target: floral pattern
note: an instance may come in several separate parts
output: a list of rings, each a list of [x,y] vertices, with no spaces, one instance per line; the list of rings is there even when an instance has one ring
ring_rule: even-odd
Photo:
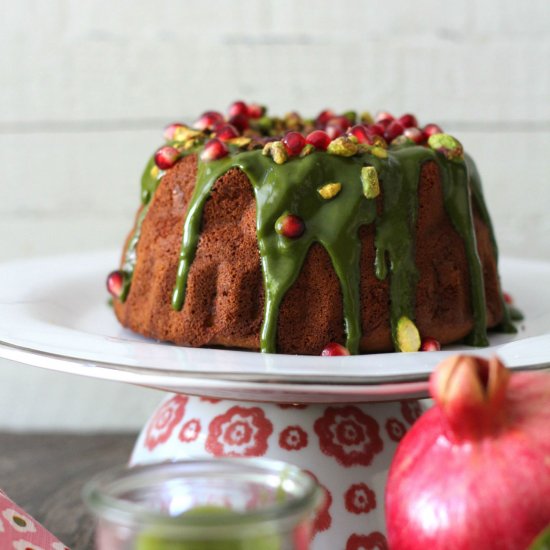
[[[369,466],[376,454],[381,452],[383,448],[383,443],[380,437],[378,423],[371,417],[355,406],[344,406],[342,407],[328,407],[323,416],[315,421],[314,429],[319,439],[321,451],[328,456],[332,456],[342,465],[346,467],[357,465]]]
[[[279,443],[280,447],[288,451],[297,451],[307,446],[308,442],[308,434],[299,426],[288,426],[279,434]]]
[[[225,413],[214,418],[210,424],[209,431],[205,446],[207,451],[215,456],[244,457],[263,456],[268,449],[268,439],[273,430],[273,425],[266,417],[264,411],[259,407],[248,408],[239,406],[233,406]]]
[[[421,416],[423,411],[420,402],[417,400],[405,400],[401,402],[401,412],[405,420],[411,425]]]
[[[0,493],[0,549],[5,550],[70,550],[60,542],[42,526],[27,514],[4,494],[1,490]]]
[[[2,514],[8,523],[14,529],[19,532],[35,532],[36,528],[33,521],[29,517],[22,513],[12,508],[6,508],[2,513]]]
[[[181,395],[176,395],[162,405],[157,411],[155,415],[150,422],[146,432],[145,443],[146,448],[151,451],[160,444],[168,441],[175,427],[183,418],[188,398]]]
[[[350,513],[357,514],[365,514],[376,508],[376,496],[373,490],[368,487],[365,483],[358,483],[349,487],[344,496],[345,506]]]
[[[194,418],[188,421],[183,425],[179,434],[179,438],[182,442],[189,443],[195,441],[198,437],[201,431],[201,423],[199,419]]]
[[[19,540],[15,541],[14,540],[12,545],[14,550],[45,550],[42,546],[38,546],[28,541],[21,539]]]
[[[404,424],[398,420],[394,418],[390,418],[385,422],[385,427],[389,437],[395,442],[399,442],[405,435],[407,430]]]
[[[203,402],[206,402],[214,404],[218,403],[222,400],[221,399],[203,396],[199,397],[199,400]]]
[[[333,500],[331,492],[320,482],[315,474],[308,470],[305,470],[319,485],[323,493],[323,504],[319,509],[314,519],[312,527],[312,537],[314,537],[317,533],[328,530],[331,526],[332,522],[332,518],[330,510]]]
[[[382,533],[377,531],[371,533],[368,535],[352,534],[349,538],[346,545],[346,550],[388,550],[388,545],[386,539]]]

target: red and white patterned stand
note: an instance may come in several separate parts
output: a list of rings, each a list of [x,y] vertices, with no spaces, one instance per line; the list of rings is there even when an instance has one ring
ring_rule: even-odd
[[[384,520],[384,491],[388,469],[397,444],[422,411],[419,400],[380,403],[329,405],[318,404],[296,405],[265,403],[252,403],[170,394],[162,402],[142,431],[137,441],[130,461],[131,465],[194,457],[228,456],[233,457],[266,457],[290,462],[310,472],[324,488],[326,497],[324,505],[317,514],[314,525],[313,550],[381,550],[387,548]]]

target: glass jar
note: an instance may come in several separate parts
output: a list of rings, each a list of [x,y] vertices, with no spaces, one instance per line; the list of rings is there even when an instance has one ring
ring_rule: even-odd
[[[312,477],[297,467],[283,462],[265,459],[201,459],[165,463],[108,471],[94,478],[84,487],[84,500],[97,517],[96,548],[102,550],[308,550],[313,513],[320,502],[322,492]]]

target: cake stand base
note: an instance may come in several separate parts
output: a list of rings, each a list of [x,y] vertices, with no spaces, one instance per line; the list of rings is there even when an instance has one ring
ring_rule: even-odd
[[[130,465],[190,458],[219,456],[240,457],[266,457],[290,462],[310,472],[324,488],[326,498],[315,519],[312,549],[372,549],[380,550],[386,548],[384,514],[384,492],[388,470],[398,443],[423,410],[418,400],[349,405],[249,403],[173,394],[169,394],[161,403],[140,434],[131,457]]]

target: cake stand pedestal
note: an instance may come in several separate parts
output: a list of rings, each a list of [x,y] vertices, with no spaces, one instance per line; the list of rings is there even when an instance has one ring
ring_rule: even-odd
[[[290,462],[308,471],[318,480],[325,492],[324,504],[317,513],[314,524],[313,550],[332,549],[386,549],[384,513],[384,493],[388,469],[399,441],[422,412],[420,402],[416,399],[376,403],[352,404],[286,404],[246,402],[175,394],[170,394],[165,397],[140,434],[131,457],[130,465],[196,457],[266,457]]]

